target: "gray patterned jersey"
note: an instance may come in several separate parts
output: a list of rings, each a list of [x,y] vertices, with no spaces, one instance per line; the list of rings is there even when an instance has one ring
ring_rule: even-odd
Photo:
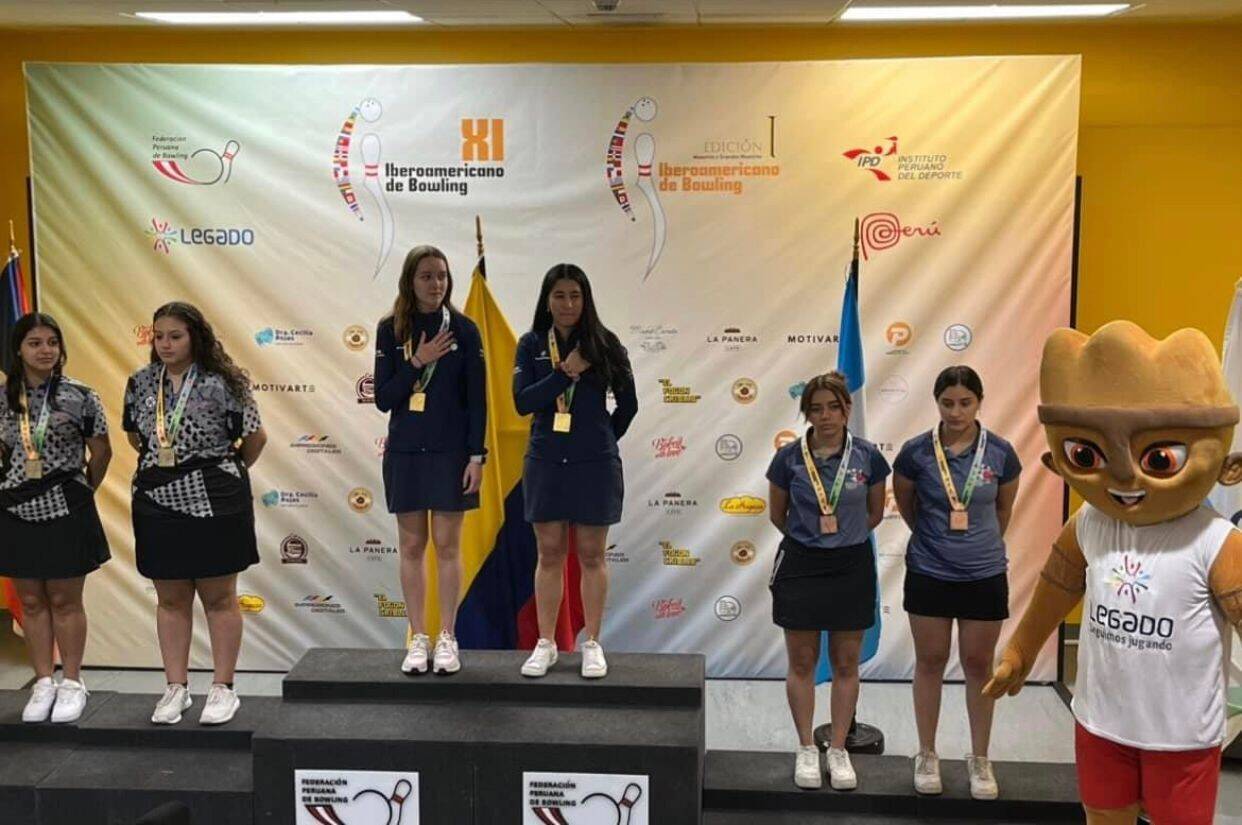
[[[233,442],[257,431],[261,424],[258,408],[252,397],[237,400],[220,374],[200,372],[192,388],[174,445],[178,463],[204,458],[223,458],[231,455]],[[124,431],[138,433],[143,447],[138,467],[139,471],[156,466],[159,443],[155,425],[157,385],[161,371],[161,364],[151,364],[130,376],[125,393],[123,425]],[[165,377],[166,417],[171,420],[172,412],[178,402],[178,395],[172,391],[171,380]]]
[[[62,376],[29,390],[28,402],[32,411],[31,427],[35,426],[45,398],[54,383],[55,389],[51,402],[46,439],[42,453],[45,475],[66,471],[77,471],[85,483],[85,439],[107,435],[108,428],[101,402],[96,392],[83,383]],[[4,444],[5,463],[0,481],[0,489],[14,489],[27,482],[24,449],[20,432],[20,415],[12,411],[3,397],[3,384],[0,384],[0,442]]]

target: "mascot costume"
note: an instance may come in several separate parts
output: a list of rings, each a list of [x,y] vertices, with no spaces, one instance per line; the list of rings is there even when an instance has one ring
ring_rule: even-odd
[[[1043,461],[1086,501],[1056,539],[1031,601],[984,692],[994,697],[1017,693],[1043,644],[1080,599],[1084,599],[1078,677],[1073,704],[1080,794],[1091,825],[1131,825],[1142,807],[1154,825],[1210,825],[1213,819],[1226,721],[1225,700],[1230,641],[1235,629],[1242,632],[1242,532],[1202,503],[1214,485],[1242,482],[1242,454],[1228,454],[1240,413],[1227,389],[1214,347],[1199,330],[1183,329],[1158,342],[1135,324],[1118,320],[1089,336],[1070,329],[1057,329],[1046,342],[1041,363],[1039,416],[1050,448]]]

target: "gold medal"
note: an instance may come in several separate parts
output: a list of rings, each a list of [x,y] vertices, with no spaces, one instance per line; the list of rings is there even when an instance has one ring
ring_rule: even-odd
[[[174,449],[171,447],[160,447],[157,452],[157,463],[159,467],[168,468],[176,466],[176,458]]]
[[[553,431],[560,433],[566,433],[570,432],[572,420],[571,414],[559,412],[554,414]]]
[[[43,462],[41,458],[27,458],[25,464],[25,474],[28,480],[38,480],[42,478],[44,473],[43,468]]]
[[[425,411],[427,394],[421,390],[412,394],[410,398],[409,407],[409,411],[421,413]]]
[[[953,510],[950,512],[949,525],[949,530],[957,532],[967,531],[969,525],[969,519],[967,510]]]
[[[838,531],[838,521],[835,514],[826,514],[820,516],[820,521],[821,533],[826,534],[836,534]]]

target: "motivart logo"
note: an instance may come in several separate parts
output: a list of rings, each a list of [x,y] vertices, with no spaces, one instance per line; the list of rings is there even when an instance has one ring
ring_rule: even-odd
[[[964,176],[962,171],[952,168],[949,154],[900,154],[898,149],[899,139],[895,134],[870,147],[854,147],[843,152],[843,156],[857,168],[871,174],[877,182],[906,181],[924,182],[946,180],[961,180]]]
[[[860,243],[865,261],[881,251],[893,248],[905,239],[912,238],[933,238],[942,235],[938,220],[925,225],[904,225],[896,214],[887,212],[869,213],[860,220]]]
[[[1120,597],[1128,597],[1131,604],[1135,604],[1139,595],[1149,589],[1151,577],[1149,573],[1143,571],[1142,561],[1135,559],[1131,560],[1128,554],[1123,556],[1122,563],[1113,567],[1108,579],[1109,585],[1115,588],[1116,595]]]
[[[384,618],[401,618],[403,619],[407,617],[406,605],[404,601],[394,601],[389,599],[385,594],[379,593],[374,594],[377,604],[377,612],[379,617]]]
[[[255,231],[250,228],[226,227],[177,227],[170,222],[153,216],[145,230],[145,234],[151,242],[153,251],[169,254],[174,246],[213,246],[230,247],[253,246],[255,242]]]
[[[344,607],[334,599],[333,595],[312,594],[306,596],[301,600],[294,603],[295,608],[308,610],[312,613],[321,614],[341,615],[346,612]]]
[[[786,335],[786,345],[805,345],[820,346],[837,345],[839,342],[839,334],[835,333],[820,332],[816,333],[813,332],[809,333],[790,333]]]
[[[295,534],[289,534],[282,541],[280,547],[281,560],[283,564],[306,564],[309,556],[309,546],[303,538]]]
[[[351,325],[346,327],[342,334],[342,340],[347,349],[354,352],[361,352],[368,346],[369,340],[369,334],[366,328],[360,325]]]
[[[674,458],[678,457],[684,453],[686,449],[684,437],[678,436],[667,436],[656,438],[652,440],[652,444],[655,458]]]
[[[700,558],[692,554],[690,549],[676,546],[671,542],[662,540],[658,542],[661,549],[662,564],[666,566],[683,567],[694,567],[698,565]]]
[[[271,489],[262,494],[261,502],[265,508],[281,508],[304,509],[309,507],[311,503],[318,499],[318,494],[312,491],[302,491],[298,490],[292,491]]]
[[[355,381],[355,386],[356,400],[358,404],[369,404],[373,405],[375,401],[374,377],[372,373],[368,372]]]
[[[720,499],[719,506],[720,511],[728,515],[738,515],[751,516],[763,513],[766,508],[766,501],[759,497],[748,495],[741,495]]]
[[[697,500],[683,496],[679,491],[666,492],[663,496],[648,499],[647,505],[649,509],[661,509],[667,515],[682,515],[687,511],[698,507]]]
[[[302,451],[308,454],[321,454],[338,455],[342,453],[341,449],[328,435],[318,434],[304,434],[289,444],[290,448]]]
[[[254,333],[254,340],[259,347],[278,346],[301,346],[308,342],[314,335],[314,331],[307,329],[272,327],[265,327]]]
[[[211,148],[190,149],[187,137],[182,135],[152,134],[152,166],[157,172],[168,180],[187,185],[202,185],[227,184],[231,177],[233,162],[241,147],[238,141],[230,139],[225,142],[222,150],[218,152]]]
[[[399,551],[396,546],[388,544],[378,538],[368,538],[361,543],[349,545],[347,552],[350,556],[370,562],[381,562],[384,558],[398,555]]]
[[[355,513],[364,513],[370,510],[373,503],[373,495],[369,489],[362,487],[357,487],[350,490],[347,497],[348,504]]]
[[[315,385],[311,384],[281,383],[255,382],[251,381],[251,390],[255,393],[268,393],[279,394],[296,393],[298,394],[315,392]]]
[[[690,404],[697,403],[702,396],[693,392],[690,386],[675,386],[669,378],[660,378],[659,383],[661,387],[663,403],[684,404]]]
[[[652,614],[655,619],[667,619],[680,617],[687,611],[683,598],[661,598],[651,601]]]
[[[733,399],[739,404],[748,405],[752,403],[757,399],[758,391],[758,384],[752,379],[743,377],[736,380],[733,384],[731,390]]]
[[[728,351],[739,351],[759,342],[758,336],[746,333],[740,327],[734,326],[723,327],[721,333],[706,336],[705,343],[714,348],[718,347]]]

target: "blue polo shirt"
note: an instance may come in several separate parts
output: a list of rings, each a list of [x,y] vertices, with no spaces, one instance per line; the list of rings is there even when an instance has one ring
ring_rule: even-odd
[[[767,472],[767,480],[789,493],[785,532],[788,537],[804,546],[819,549],[831,549],[856,545],[866,541],[869,535],[867,501],[869,488],[884,481],[890,474],[890,467],[876,446],[865,439],[854,437],[846,476],[835,512],[838,520],[838,532],[826,535],[820,531],[820,507],[802,455],[802,438],[779,449],[773,458]],[[844,444],[841,450],[826,459],[814,459],[826,493],[830,493],[844,453]]]
[[[972,581],[992,577],[1008,570],[1005,545],[999,529],[996,507],[998,487],[1017,479],[1021,471],[1020,460],[1010,443],[990,430],[979,479],[968,506],[969,522],[967,531],[949,531],[950,504],[941,479],[934,451],[932,434],[930,430],[905,442],[893,464],[894,472],[914,482],[916,493],[916,511],[915,526],[907,546],[906,568],[921,574],[948,581]],[[959,455],[946,454],[949,472],[960,494],[975,456],[979,440],[978,434],[975,442]]]

